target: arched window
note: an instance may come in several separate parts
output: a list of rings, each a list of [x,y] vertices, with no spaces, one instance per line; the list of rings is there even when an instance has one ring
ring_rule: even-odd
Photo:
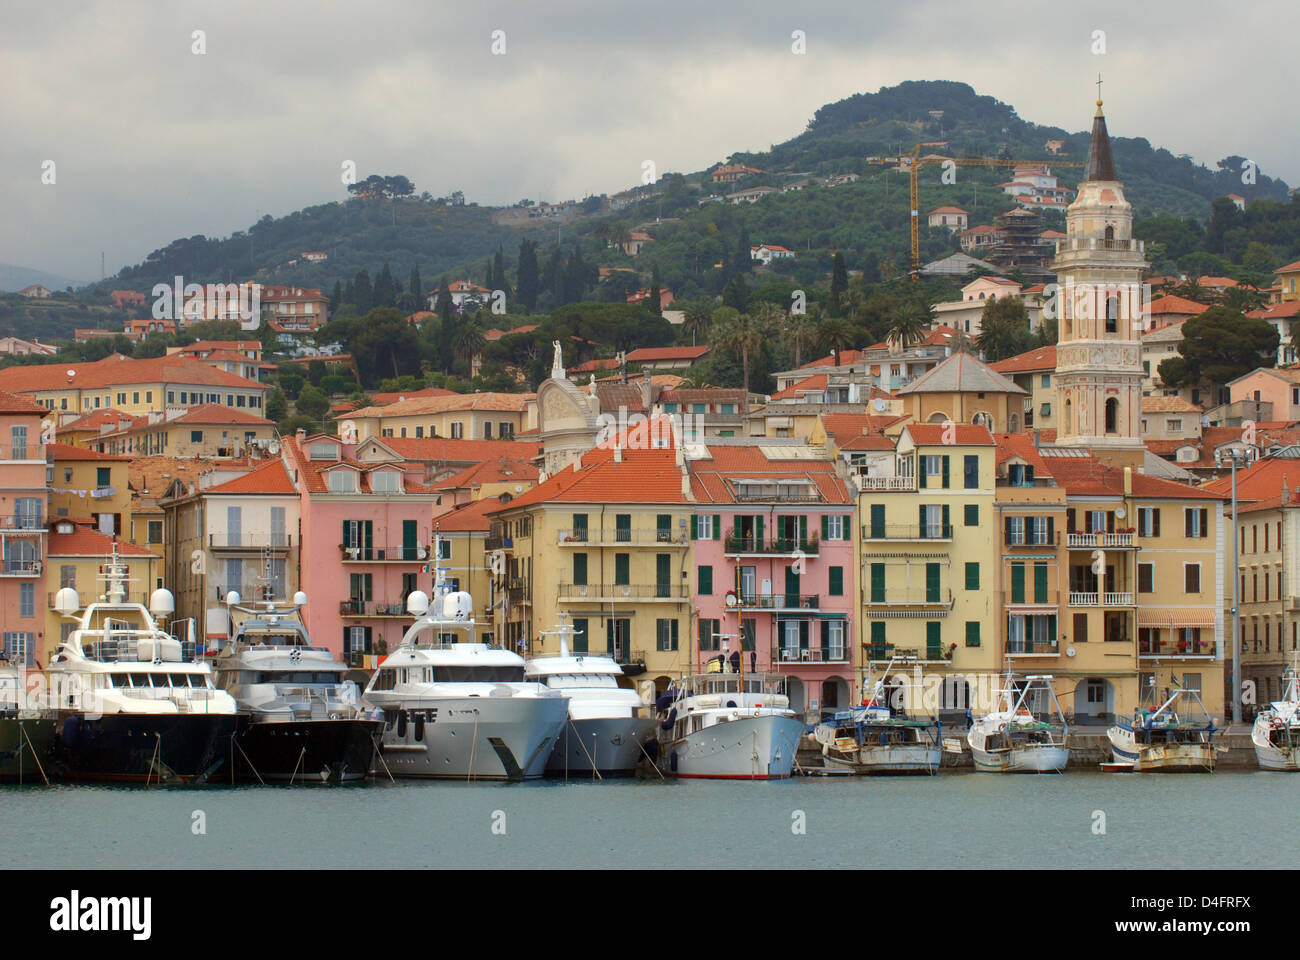
[[[1008,421],[1008,432],[1013,434],[1019,432],[1019,418],[1016,414],[1011,414]]]
[[[1113,333],[1117,332],[1119,312],[1119,300],[1117,295],[1112,294],[1108,296],[1106,304],[1106,318],[1105,329],[1107,333]]]
[[[986,412],[977,412],[972,419],[972,425],[983,426],[992,432],[994,426],[992,416]]]
[[[1072,405],[1072,400],[1067,398],[1065,402],[1064,417],[1064,425],[1067,431],[1073,432],[1074,428],[1073,412]]]
[[[1119,403],[1117,399],[1112,397],[1107,399],[1105,403],[1105,434],[1113,434],[1117,432],[1117,423],[1118,419]]]
[[[1114,240],[1114,227],[1109,225],[1105,228],[1104,237],[1108,244]]]

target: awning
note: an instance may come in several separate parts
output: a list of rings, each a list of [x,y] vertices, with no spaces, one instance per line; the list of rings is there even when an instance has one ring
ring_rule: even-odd
[[[1157,628],[1164,627],[1171,628],[1190,627],[1213,628],[1217,623],[1217,611],[1211,608],[1202,608],[1198,609],[1138,609],[1138,623],[1139,627]]]

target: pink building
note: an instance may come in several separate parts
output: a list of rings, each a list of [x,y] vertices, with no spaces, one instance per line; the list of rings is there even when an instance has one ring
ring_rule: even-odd
[[[0,654],[11,664],[28,667],[45,663],[48,651],[44,636],[45,608],[37,603],[43,583],[43,570],[47,555],[47,465],[41,439],[41,419],[47,411],[28,397],[0,391],[0,578],[0,639],[4,642]]]
[[[1228,383],[1230,402],[1252,401],[1272,404],[1271,421],[1292,421],[1300,419],[1300,369],[1290,368],[1259,368]]]
[[[284,439],[283,460],[300,498],[301,532],[300,582],[309,595],[304,617],[315,645],[327,647],[357,666],[367,664],[367,658],[395,650],[410,620],[404,607],[408,594],[417,589],[430,593],[433,581],[430,565],[432,510],[437,497],[424,483],[424,468],[372,447],[358,460],[356,446],[329,435],[299,436]]]
[[[804,444],[765,440],[762,445],[732,443],[708,445],[708,456],[690,460],[691,484],[697,503],[692,532],[696,554],[697,670],[722,651],[717,635],[740,636],[744,670],[774,671],[791,675],[791,707],[812,717],[853,703],[854,675],[853,638],[854,587],[853,498],[830,462],[814,459],[814,452]]]

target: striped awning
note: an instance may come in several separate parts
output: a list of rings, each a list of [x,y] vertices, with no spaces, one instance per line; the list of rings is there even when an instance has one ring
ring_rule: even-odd
[[[1217,612],[1212,608],[1184,609],[1152,609],[1138,609],[1138,626],[1152,628],[1165,627],[1169,628],[1192,627],[1213,628],[1217,621]]]

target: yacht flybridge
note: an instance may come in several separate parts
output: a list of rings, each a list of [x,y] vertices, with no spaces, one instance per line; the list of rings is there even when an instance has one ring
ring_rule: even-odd
[[[1131,719],[1122,718],[1109,728],[1108,737],[1112,746],[1113,762],[1101,766],[1111,772],[1210,772],[1215,765],[1214,724],[1196,690],[1178,687],[1169,692],[1158,708],[1138,708]]]
[[[609,657],[570,653],[570,640],[579,635],[574,626],[563,619],[555,629],[543,632],[543,636],[559,636],[560,655],[533,658],[526,663],[525,675],[570,698],[567,721],[550,756],[546,769],[551,774],[599,776],[633,774],[645,751],[644,744],[653,736],[654,722],[648,705],[631,685],[616,662]]]
[[[973,720],[967,735],[977,771],[1007,773],[1063,772],[1069,760],[1066,740],[1068,729],[1050,675],[1030,675],[1017,682],[1008,671],[993,711]]]
[[[229,761],[229,780],[294,782],[309,778],[332,782],[358,781],[367,777],[384,725],[370,718],[362,706],[358,684],[344,679],[348,668],[328,648],[313,647],[300,613],[308,598],[300,590],[288,604],[267,600],[244,604],[235,591],[227,595],[231,643],[220,650],[215,659],[217,685],[235,697],[242,720]]]
[[[383,712],[383,771],[394,776],[508,780],[521,780],[541,777],[568,716],[570,698],[542,683],[525,681],[525,660],[516,653],[474,640],[473,599],[469,593],[449,590],[441,564],[436,561],[433,598],[418,590],[408,595],[407,610],[416,620],[406,632],[398,649],[387,657],[372,676],[363,699]],[[431,556],[439,557],[439,537]]]
[[[172,595],[165,588],[152,591],[149,606],[127,600],[128,569],[114,551],[103,569],[104,594],[81,610],[77,591],[66,587],[55,593],[54,609],[76,625],[58,647],[47,669],[50,685],[50,710],[60,729],[52,750],[52,766],[57,777],[73,780],[135,780],[149,782],[196,782],[206,780],[226,756],[237,721],[235,700],[227,693],[214,688],[208,664],[197,661],[194,640],[181,641],[164,630],[155,618],[166,618],[175,610]]]
[[[1300,769],[1300,684],[1295,665],[1288,668],[1283,675],[1283,693],[1280,701],[1274,701],[1258,713],[1252,732],[1252,738],[1259,767],[1268,770],[1293,771]]]

